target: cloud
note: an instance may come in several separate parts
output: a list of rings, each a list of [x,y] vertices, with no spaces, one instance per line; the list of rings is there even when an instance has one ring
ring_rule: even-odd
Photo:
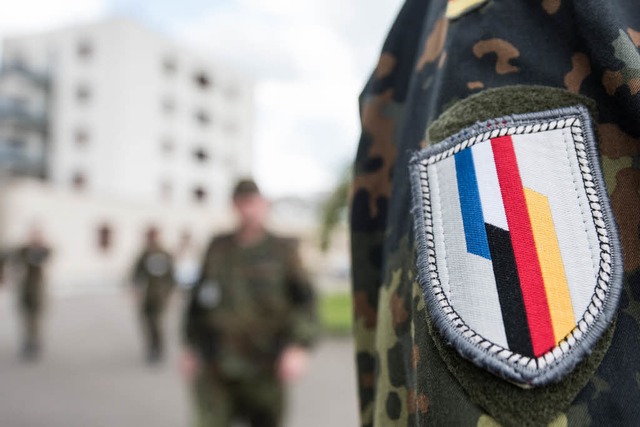
[[[21,0],[4,4],[0,16],[0,38],[15,35],[46,30],[63,26],[87,21],[103,16],[107,9],[106,0],[59,0],[53,1],[31,0]]]
[[[174,33],[190,44],[211,55],[231,64],[252,76],[257,81],[256,94],[255,159],[256,173],[267,193],[274,195],[313,193],[330,189],[355,153],[359,130],[357,97],[373,66],[385,35],[394,18],[401,1],[380,2],[373,7],[371,0],[229,0],[216,8],[174,28]]]

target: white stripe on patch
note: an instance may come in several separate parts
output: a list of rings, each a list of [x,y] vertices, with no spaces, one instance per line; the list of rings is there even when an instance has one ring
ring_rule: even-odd
[[[477,179],[482,206],[482,210],[485,222],[506,230],[509,230],[504,209],[502,198],[490,140],[477,144],[472,147],[472,153],[475,165]]]
[[[566,148],[571,142],[571,135],[569,129],[561,129],[541,133],[525,135],[516,135],[512,137],[523,185],[548,197],[570,292],[576,322],[582,318],[595,289],[588,287],[584,283],[594,283],[598,269],[599,249],[596,232],[591,212],[583,211],[581,206],[589,206],[577,163],[574,147]],[[577,196],[583,203],[576,203]],[[571,169],[566,166],[569,161]]]
[[[508,348],[493,270],[492,261],[467,252],[466,242],[458,193],[455,160],[452,156],[428,168],[434,218],[438,215],[442,220],[443,233],[435,234],[435,245],[438,259],[444,258],[449,282],[448,286],[451,304],[469,327],[482,333],[485,338],[504,347]],[[446,212],[447,216],[443,217],[442,212]]]

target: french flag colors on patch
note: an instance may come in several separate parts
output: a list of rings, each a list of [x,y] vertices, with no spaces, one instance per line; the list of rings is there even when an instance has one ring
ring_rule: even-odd
[[[611,237],[615,235],[615,227],[606,221],[608,201],[589,148],[591,133],[585,137],[583,124],[590,119],[582,109],[573,109],[567,117],[543,115],[527,118],[522,124],[512,117],[494,121],[502,125],[482,124],[450,139],[423,151],[412,162],[414,198],[423,214],[416,217],[416,231],[420,255],[418,265],[436,322],[446,337],[476,362],[484,357],[494,357],[502,363],[523,368],[515,375],[509,367],[496,368],[495,361],[487,364],[491,370],[518,382],[535,383],[533,372],[559,364],[562,358],[571,358],[572,349],[582,342],[598,318],[606,324],[602,311],[611,288],[612,258]],[[591,350],[584,344],[581,352],[587,353]]]

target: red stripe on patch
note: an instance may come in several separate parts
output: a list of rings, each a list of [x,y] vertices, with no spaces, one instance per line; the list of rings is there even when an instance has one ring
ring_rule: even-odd
[[[537,254],[532,229],[521,179],[512,140],[510,136],[496,138],[491,140],[495,163],[507,220],[509,228],[529,326],[534,355],[538,357],[547,352],[556,345],[540,264]]]

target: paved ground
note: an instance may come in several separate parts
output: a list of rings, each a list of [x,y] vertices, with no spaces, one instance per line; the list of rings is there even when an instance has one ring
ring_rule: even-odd
[[[16,358],[17,330],[15,312],[10,298],[5,291],[0,291],[0,427],[185,427],[189,425],[188,391],[176,372],[177,345],[174,338],[169,359],[163,366],[151,368],[143,364],[135,314],[128,295],[110,295],[74,296],[55,299],[50,302],[47,333],[47,351],[42,361],[36,364],[24,364]],[[354,373],[351,340],[331,339],[321,343],[315,352],[309,374],[291,390],[289,427],[347,427],[357,425]],[[169,321],[171,336],[176,337],[179,305],[177,300],[171,311]]]

